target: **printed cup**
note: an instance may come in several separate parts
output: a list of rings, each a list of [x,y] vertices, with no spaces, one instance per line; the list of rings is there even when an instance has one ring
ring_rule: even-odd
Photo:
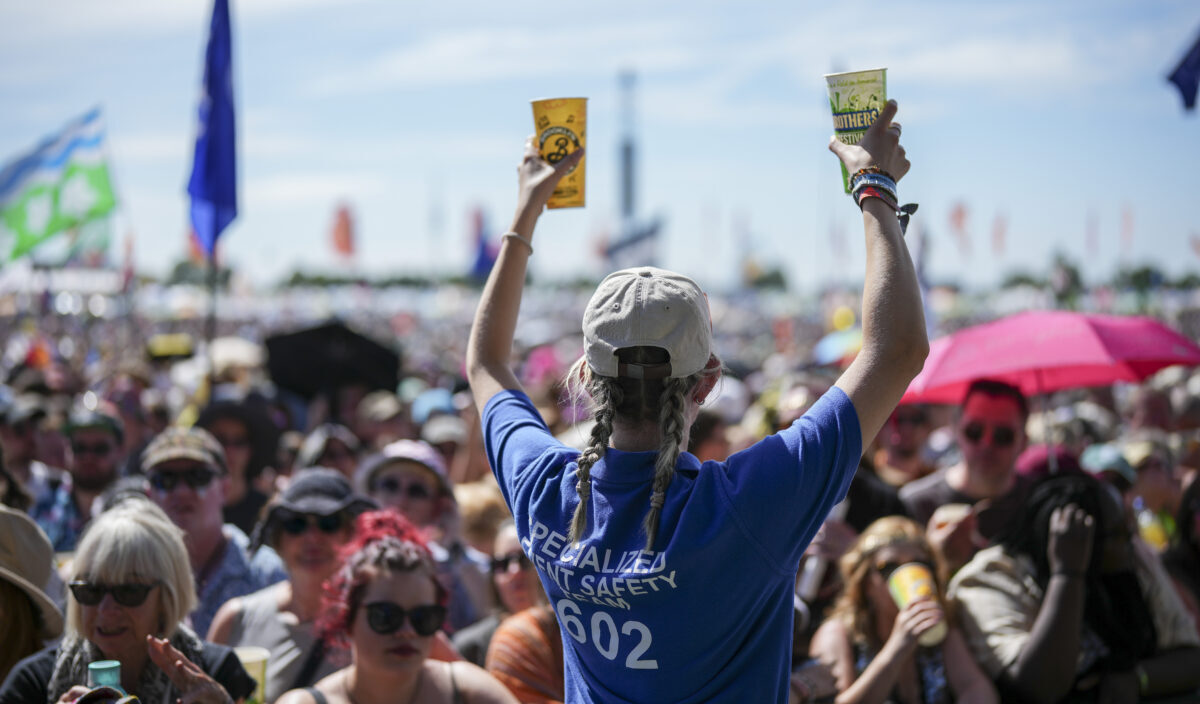
[[[887,101],[886,88],[886,68],[830,74],[825,75],[836,138],[846,144],[856,144],[862,137],[868,127],[874,122]],[[842,164],[843,185],[846,193],[850,193],[850,175]]]
[[[254,692],[247,699],[245,704],[261,704],[266,700],[264,695],[268,659],[270,654],[266,648],[255,646],[240,646],[233,649],[247,673],[257,682]]]
[[[114,660],[101,660],[88,663],[88,679],[87,686],[91,688],[110,687],[120,690],[121,686],[121,662]]]
[[[532,101],[536,137],[541,155],[548,163],[556,164],[573,152],[586,146],[587,98],[557,98]],[[547,208],[583,207],[585,203],[585,157],[561,179],[547,204]]]
[[[893,571],[888,580],[889,590],[898,607],[902,609],[919,598],[936,598],[937,590],[933,575],[928,566],[918,563],[906,563]],[[918,641],[922,646],[929,647],[940,644],[946,635],[947,629],[945,619],[920,636]]]

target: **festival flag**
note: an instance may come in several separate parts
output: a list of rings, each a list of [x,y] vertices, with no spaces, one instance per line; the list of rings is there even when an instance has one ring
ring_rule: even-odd
[[[105,216],[114,208],[116,201],[105,157],[103,124],[99,107],[70,123],[59,132],[46,138],[30,152],[15,159],[0,169],[0,263],[23,256],[54,235]]]
[[[1098,222],[1097,217],[1094,211],[1089,211],[1087,217],[1085,228],[1085,245],[1088,255],[1093,257],[1099,254],[1099,241]]]
[[[971,253],[971,248],[969,235],[967,229],[968,210],[965,204],[960,201],[953,205],[949,217],[949,225],[952,233],[958,242],[960,253],[964,259],[969,258]]]
[[[1007,229],[1007,220],[1005,215],[1001,214],[997,214],[993,224],[992,235],[992,242],[993,252],[998,256],[1002,256],[1005,250]]]
[[[1190,238],[1190,243],[1194,254],[1198,257],[1200,257],[1200,235],[1196,234],[1192,234]]]
[[[1200,88],[1200,36],[1185,55],[1179,64],[1168,77],[1168,81],[1174,84],[1180,91],[1186,110],[1194,110],[1196,102],[1197,93]]]
[[[353,258],[355,254],[355,244],[353,219],[350,209],[345,205],[340,205],[336,211],[331,234],[332,246],[336,254],[347,259]]]
[[[1134,234],[1134,222],[1132,209],[1127,203],[1123,208],[1122,212],[1121,227],[1121,240],[1123,249],[1127,254],[1132,250]]]
[[[237,216],[236,177],[236,150],[231,47],[232,42],[228,0],[214,0],[201,96],[198,111],[198,127],[192,170],[187,189],[191,199],[191,222],[198,245],[207,257],[212,258],[219,235]]]
[[[498,256],[498,245],[490,241],[486,220],[486,216],[482,208],[476,207],[471,213],[472,229],[472,242],[475,250],[475,254],[470,276],[473,280],[481,282],[486,280]]]

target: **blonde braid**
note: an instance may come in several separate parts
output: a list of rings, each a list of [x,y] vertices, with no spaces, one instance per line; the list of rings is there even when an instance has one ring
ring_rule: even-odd
[[[581,540],[587,526],[587,506],[591,492],[590,470],[594,464],[604,457],[613,428],[613,420],[623,395],[616,379],[589,374],[588,390],[595,404],[594,423],[591,433],[589,443],[577,460],[578,467],[576,488],[579,500],[573,515],[569,538],[571,544],[576,544]]]
[[[668,379],[665,383],[660,401],[660,416],[661,442],[655,464],[655,473],[650,501],[650,509],[645,519],[644,527],[647,538],[645,550],[652,551],[657,535],[660,517],[665,498],[666,491],[673,477],[676,463],[682,447],[685,421],[684,408],[685,395],[696,383],[698,375],[692,377]]]

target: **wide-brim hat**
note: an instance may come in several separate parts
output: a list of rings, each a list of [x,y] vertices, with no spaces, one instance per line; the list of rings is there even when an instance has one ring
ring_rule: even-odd
[[[8,581],[26,593],[41,615],[41,636],[46,639],[57,638],[63,631],[63,615],[52,599],[42,589],[49,580],[54,566],[54,552],[50,541],[33,520],[23,513],[0,505],[0,578]]]
[[[345,511],[355,514],[378,508],[377,503],[365,496],[355,493],[346,477],[339,471],[321,467],[297,470],[288,485],[271,503],[266,513],[254,528],[252,542],[256,547],[270,540],[276,524],[285,513],[330,515]]]
[[[639,267],[614,272],[603,279],[587,304],[582,325],[587,363],[594,372],[602,376],[655,379],[666,378],[685,378],[704,370],[710,360],[712,348],[712,325],[706,294],[692,279],[676,273],[651,267]],[[651,365],[622,364],[616,354],[619,350],[644,346],[661,348],[669,354],[668,363]]]

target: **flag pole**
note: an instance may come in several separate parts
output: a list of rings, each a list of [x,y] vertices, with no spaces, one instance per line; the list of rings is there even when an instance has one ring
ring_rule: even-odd
[[[216,383],[215,374],[215,364],[213,344],[216,337],[217,317],[217,303],[218,269],[215,244],[208,258],[207,285],[209,296],[209,306],[205,329],[205,336],[208,361],[208,393],[210,400]]]

